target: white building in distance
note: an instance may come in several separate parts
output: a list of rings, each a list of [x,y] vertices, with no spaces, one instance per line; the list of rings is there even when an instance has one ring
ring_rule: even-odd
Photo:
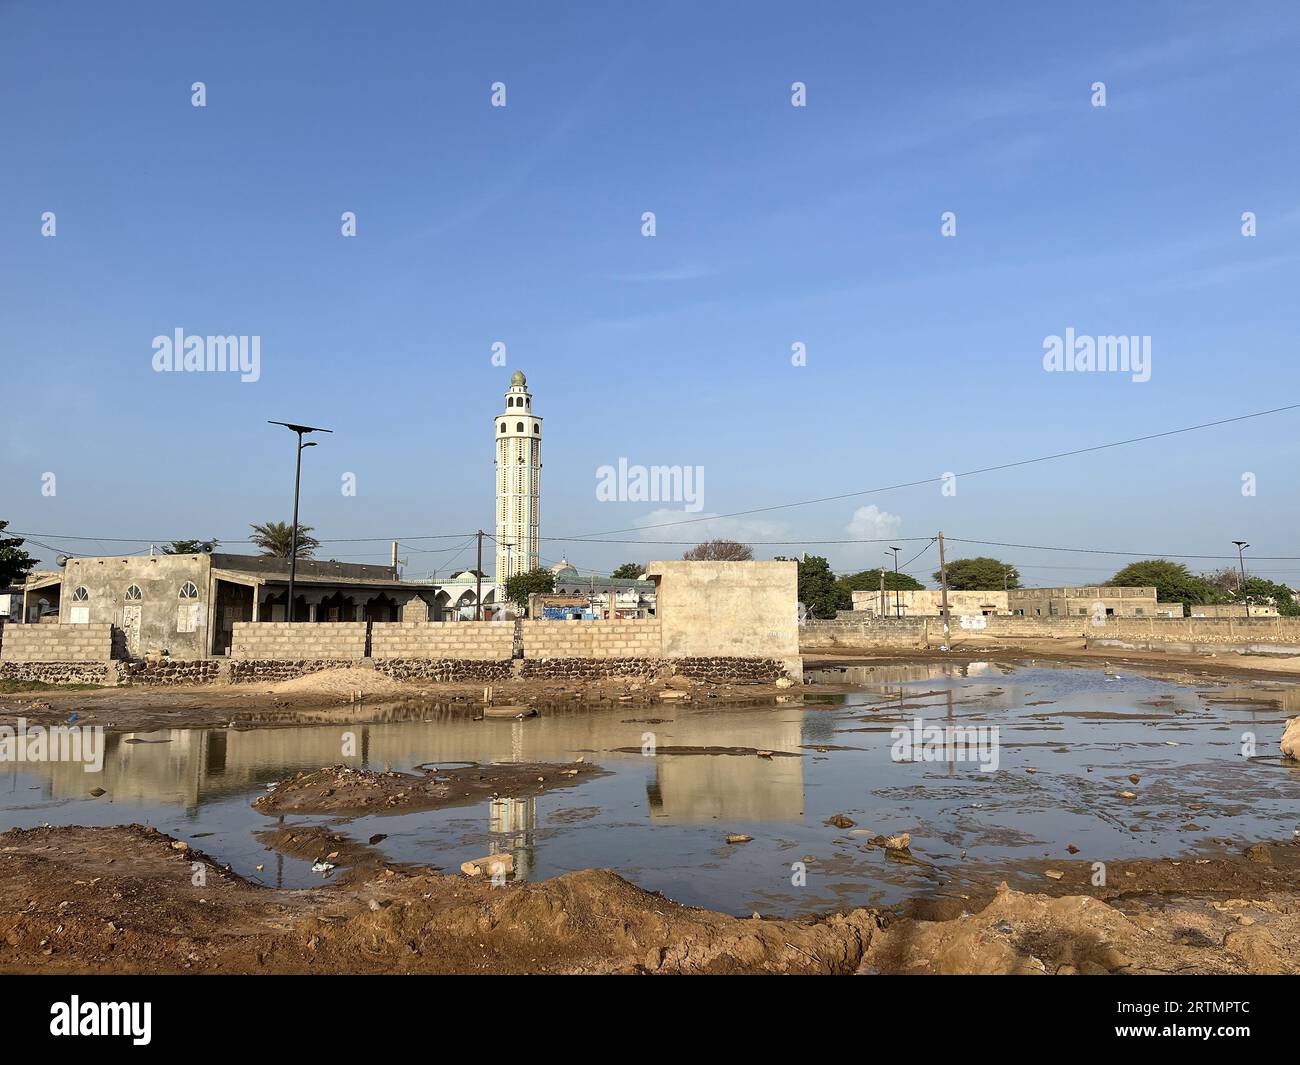
[[[512,376],[504,412],[495,418],[496,454],[496,585],[503,590],[508,577],[536,568],[539,564],[540,477],[542,419],[533,414],[525,374],[517,369]]]

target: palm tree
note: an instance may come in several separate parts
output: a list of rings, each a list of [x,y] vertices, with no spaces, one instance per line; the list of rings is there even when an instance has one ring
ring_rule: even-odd
[[[288,559],[292,551],[292,526],[286,522],[268,522],[261,524],[250,524],[253,534],[250,539],[253,544],[261,549],[262,555]],[[310,535],[313,527],[298,524],[297,555],[299,559],[310,558],[316,548],[320,546],[320,541]]]

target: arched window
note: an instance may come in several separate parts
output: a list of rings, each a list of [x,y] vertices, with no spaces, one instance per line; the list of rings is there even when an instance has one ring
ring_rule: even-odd
[[[72,601],[77,602],[87,602],[89,599],[89,594],[87,588],[83,586],[80,586],[75,589],[72,597]]]
[[[507,404],[508,408],[515,406],[515,401],[514,397],[508,397]]]
[[[516,432],[524,432],[524,423],[520,422],[517,423],[517,427]]]
[[[500,428],[500,433],[503,434],[507,431],[507,427],[505,423],[501,423]]]
[[[540,434],[540,427],[534,423],[533,430],[534,434]]]
[[[128,602],[138,602],[142,600],[142,595],[141,591],[137,585],[133,584],[128,587],[125,593],[125,600]]]
[[[198,599],[198,590],[195,584],[191,581],[186,581],[182,586],[179,593],[179,598],[183,600],[194,599]]]

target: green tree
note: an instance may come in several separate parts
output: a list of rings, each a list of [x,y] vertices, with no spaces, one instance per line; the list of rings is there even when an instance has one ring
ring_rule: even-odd
[[[205,545],[210,545],[213,549],[220,543],[215,539],[210,539],[206,541],[198,540],[188,540],[174,541],[162,547],[163,554],[174,555],[202,553],[205,549]]]
[[[1248,575],[1244,585],[1240,590],[1249,604],[1268,604],[1276,607],[1281,616],[1300,616],[1300,605],[1295,602],[1291,589],[1287,585],[1268,581],[1263,578]],[[1241,602],[1241,597],[1235,590],[1230,598],[1232,602]]]
[[[753,559],[753,552],[750,546],[728,539],[714,539],[702,543],[690,549],[683,554],[683,559],[690,561],[748,561]]]
[[[250,539],[254,546],[259,547],[263,555],[280,558],[289,558],[292,551],[292,527],[286,522],[269,522],[261,524],[250,524],[253,534]],[[314,527],[298,524],[297,557],[301,559],[310,558],[321,541],[309,535]]]
[[[1188,606],[1195,603],[1211,603],[1220,601],[1220,592],[1202,578],[1190,572],[1184,564],[1161,559],[1151,559],[1132,563],[1119,570],[1107,583],[1120,586],[1152,586],[1156,588],[1158,601],[1169,603],[1182,602],[1185,616],[1188,612]]]
[[[505,594],[507,599],[522,609],[527,606],[529,596],[533,594],[547,594],[554,591],[554,574],[548,569],[540,566],[531,570],[515,574],[505,581]]]
[[[815,619],[833,619],[838,610],[852,608],[851,593],[837,582],[826,558],[818,556],[806,556],[796,560],[797,566],[798,598]],[[793,561],[785,558],[778,558],[777,561]]]
[[[884,587],[888,590],[910,591],[923,589],[924,585],[909,574],[899,572],[896,585],[894,570],[881,567],[840,577],[838,583],[848,591],[859,590],[879,591],[882,574],[884,578]]]
[[[946,565],[948,585],[951,590],[997,590],[1020,587],[1018,570],[1012,565],[990,557],[982,556],[966,559],[958,559]],[[941,581],[941,574],[937,570],[933,576],[936,581]]]
[[[3,531],[8,525],[8,521],[0,521],[0,588],[25,581],[28,574],[37,564],[37,560],[22,549],[24,539],[4,536]]]
[[[622,579],[635,579],[639,578],[641,574],[645,572],[645,566],[639,563],[629,562],[621,565],[614,570],[611,574],[611,578]]]

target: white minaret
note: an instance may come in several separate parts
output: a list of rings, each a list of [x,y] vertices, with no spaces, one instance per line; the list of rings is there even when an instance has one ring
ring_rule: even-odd
[[[541,429],[542,419],[533,414],[525,374],[515,370],[507,393],[505,411],[495,418],[496,450],[496,583],[501,588],[510,576],[535,568],[539,565],[539,504]]]

